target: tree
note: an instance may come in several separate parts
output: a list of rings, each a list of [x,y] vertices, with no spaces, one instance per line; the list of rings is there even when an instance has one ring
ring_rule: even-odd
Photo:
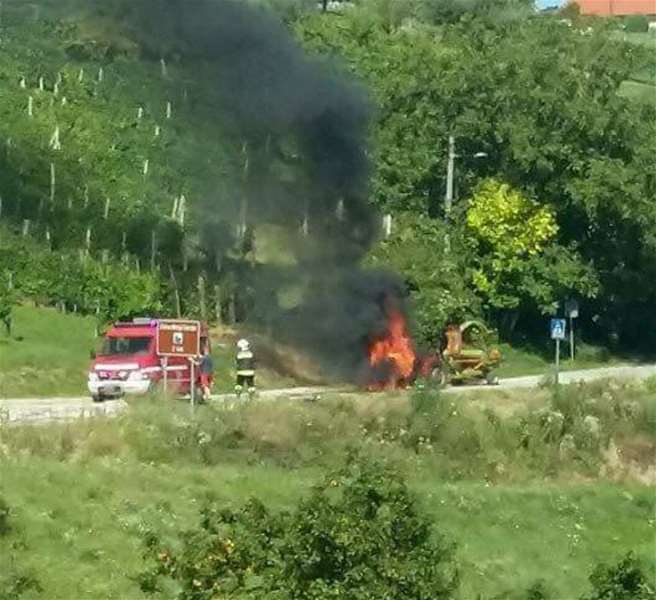
[[[11,336],[12,332],[13,312],[13,308],[16,303],[16,296],[12,289],[4,288],[3,285],[0,289],[0,322],[2,322],[5,328],[7,336]]]
[[[467,284],[467,280],[462,275],[466,268],[466,258],[459,238],[451,233],[451,250],[444,247],[448,229],[441,221],[406,211],[395,216],[392,235],[380,241],[370,254],[368,264],[380,268],[384,266],[403,274],[413,307],[412,314],[420,340],[433,345],[438,343],[446,325],[481,315],[481,302]]]
[[[599,334],[617,332],[633,347],[639,342],[648,348],[653,341],[646,332],[656,331],[656,316],[651,307],[656,303],[656,202],[656,183],[651,166],[656,149],[656,111],[653,105],[634,103],[620,94],[623,81],[650,59],[643,49],[612,40],[604,24],[593,23],[588,36],[553,19],[527,19],[509,23],[471,17],[435,28],[421,23],[389,29],[353,9],[337,21],[307,15],[296,29],[310,50],[339,57],[368,84],[379,107],[372,136],[375,165],[372,197],[387,211],[442,215],[447,138],[454,134],[458,141],[457,197],[468,197],[481,179],[492,176],[548,205],[558,229],[547,252],[530,257],[531,274],[541,273],[540,280],[517,273],[530,289],[521,294],[526,300],[515,309],[528,317],[536,310],[550,310],[565,286],[552,284],[564,275],[584,274],[585,314],[592,316]],[[489,157],[479,163],[467,157],[483,149]],[[567,256],[565,273],[558,269],[556,257]],[[518,300],[514,291],[509,298],[499,298],[501,305]],[[558,278],[547,285],[542,278],[548,273]],[[519,290],[519,279],[512,287]]]
[[[556,243],[558,228],[553,210],[506,184],[494,179],[486,179],[478,185],[466,211],[466,238],[472,253],[472,282],[490,308],[511,315],[509,323],[515,323],[518,308],[536,310],[543,314],[555,314],[560,300],[573,292],[584,297],[592,297],[596,291],[594,276],[573,250],[564,248]],[[506,325],[506,333],[514,327]]]

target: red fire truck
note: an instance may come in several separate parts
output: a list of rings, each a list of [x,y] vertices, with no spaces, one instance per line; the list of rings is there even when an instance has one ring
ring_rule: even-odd
[[[165,370],[168,391],[182,395],[190,392],[191,366],[189,358],[192,354],[197,355],[200,349],[210,343],[207,324],[193,321],[180,321],[143,318],[137,318],[130,322],[117,322],[106,332],[101,349],[97,353],[93,352],[88,377],[88,389],[94,402],[126,395],[142,395],[152,391],[163,383]],[[164,335],[168,347],[164,350],[160,346],[160,329],[167,329],[168,336]],[[199,386],[199,375],[195,371],[194,378]],[[183,339],[185,328],[191,337]],[[196,349],[192,351],[189,347],[189,340]],[[174,345],[177,339],[180,335],[179,346]],[[175,323],[177,331],[170,332]]]

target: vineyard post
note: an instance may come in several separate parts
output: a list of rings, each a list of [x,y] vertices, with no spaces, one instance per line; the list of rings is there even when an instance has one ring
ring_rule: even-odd
[[[54,206],[56,187],[56,170],[54,162],[50,162],[50,199],[51,209],[53,204]]]
[[[345,213],[345,209],[344,202],[343,198],[340,198],[337,204],[335,213],[336,217],[339,221],[343,221],[344,219]]]
[[[235,293],[233,289],[230,294],[229,298],[228,309],[228,320],[229,324],[234,324],[236,321],[236,304]]]
[[[169,261],[169,269],[170,277],[172,284],[173,288],[175,305],[177,318],[181,318],[181,303],[178,285],[173,268]]]
[[[201,318],[206,321],[207,318],[206,302],[205,291],[205,281],[202,275],[199,275],[198,280],[199,303]]]
[[[151,247],[150,266],[151,272],[155,270],[156,263],[157,241],[157,237],[156,232],[154,229],[151,234]]]
[[[219,326],[221,323],[221,299],[220,288],[218,284],[214,285],[215,307],[215,314],[216,322]]]
[[[30,219],[24,219],[23,222],[22,232],[22,236],[25,237],[29,234],[30,224]]]

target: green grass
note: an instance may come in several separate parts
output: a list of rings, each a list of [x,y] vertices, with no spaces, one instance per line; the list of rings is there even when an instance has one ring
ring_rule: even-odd
[[[133,579],[141,567],[143,533],[151,529],[167,537],[198,522],[199,508],[208,497],[235,505],[254,495],[273,508],[291,506],[319,476],[312,469],[292,470],[268,466],[218,465],[211,467],[150,466],[107,459],[84,464],[67,464],[45,459],[11,462],[0,467],[3,495],[13,509],[11,517],[17,530],[0,541],[0,573],[35,573],[49,599],[144,598]],[[462,599],[475,598],[477,593],[504,594],[524,588],[544,577],[557,598],[577,598],[586,588],[587,576],[598,561],[613,561],[631,549],[648,558],[654,542],[654,500],[650,488],[637,486],[597,485],[521,485],[488,487],[475,481],[448,484],[428,472],[414,472],[410,481],[438,528],[459,543],[458,557],[462,567]]]
[[[620,94],[640,102],[649,103],[656,103],[656,85],[631,80],[623,82],[620,90]]]
[[[94,346],[95,322],[93,318],[60,313],[54,309],[19,306],[14,310],[13,336],[8,338],[3,329],[0,333],[0,397],[80,395],[86,393],[86,380],[89,363],[89,352]]]
[[[563,412],[578,449],[570,458],[559,456],[560,435],[550,440],[539,416],[531,411],[535,393],[492,394],[483,404],[460,397],[416,396],[412,402],[398,394],[327,398],[311,403],[256,403],[233,409],[200,406],[192,419],[183,404],[135,401],[130,412],[119,418],[31,428],[19,427],[0,429],[0,496],[9,503],[11,532],[0,539],[0,579],[34,574],[48,599],[143,598],[133,578],[142,569],[142,540],[148,531],[175,545],[182,531],[197,524],[201,506],[209,500],[236,505],[255,495],[273,510],[292,506],[326,471],[340,466],[348,448],[398,465],[438,530],[457,542],[462,575],[461,598],[509,598],[541,577],[556,599],[576,598],[586,590],[588,574],[599,561],[614,562],[631,549],[652,563],[656,528],[656,501],[652,487],[640,484],[631,470],[608,470],[604,452],[610,435],[623,456],[632,456],[644,467],[652,463],[656,431],[656,387],[650,381],[644,385],[612,383],[565,387],[551,406]],[[599,446],[590,446],[580,427],[584,414],[597,415],[603,432]],[[549,405],[549,392],[541,389],[542,405]],[[513,412],[503,404],[513,401]]]
[[[517,347],[505,343],[500,345],[503,361],[501,366],[495,373],[500,377],[514,377],[528,375],[548,375],[555,369],[555,347],[542,351]],[[630,357],[626,358],[609,353],[605,348],[580,343],[576,348],[576,356],[574,361],[569,359],[569,347],[565,342],[561,347],[561,370],[592,369],[602,367],[608,367],[637,362],[636,358]]]
[[[652,49],[656,49],[656,34],[652,33],[641,33],[619,32],[615,32],[614,35],[615,39],[620,39],[636,45],[645,46]]]

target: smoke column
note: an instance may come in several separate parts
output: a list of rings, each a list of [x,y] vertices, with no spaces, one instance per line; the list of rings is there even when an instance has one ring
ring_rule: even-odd
[[[362,368],[367,335],[384,327],[383,302],[388,296],[401,297],[403,286],[391,275],[360,269],[360,261],[378,234],[378,218],[368,199],[369,162],[365,151],[371,112],[365,89],[344,77],[334,66],[306,56],[277,17],[242,2],[227,0],[134,0],[114,6],[156,59],[165,54],[179,54],[183,61],[207,64],[216,92],[219,117],[230,124],[234,137],[242,140],[248,162],[249,175],[240,192],[246,194],[250,224],[271,223],[285,226],[296,263],[286,267],[257,268],[249,281],[254,292],[252,313],[261,316],[280,339],[289,341],[317,357],[329,376],[354,380]],[[303,291],[296,307],[282,309],[277,299],[280,289],[291,286]],[[225,209],[220,200],[209,196],[200,207],[208,224]],[[221,229],[205,228],[205,240],[220,246]],[[298,234],[303,215],[307,215],[309,235]]]

